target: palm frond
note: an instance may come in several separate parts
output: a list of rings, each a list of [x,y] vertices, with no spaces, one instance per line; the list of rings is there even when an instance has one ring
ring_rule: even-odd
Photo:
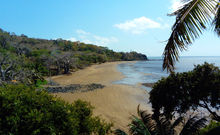
[[[170,15],[175,15],[176,17],[176,21],[173,26],[171,35],[166,45],[163,55],[164,59],[163,64],[163,69],[166,69],[171,72],[175,69],[174,68],[175,61],[178,61],[179,55],[179,51],[181,51],[186,50],[188,45],[191,44],[194,39],[199,37],[199,36],[206,27],[206,26],[210,21],[211,23],[212,16],[214,13],[215,7],[215,3],[214,3],[209,0],[184,0],[185,3],[184,6],[172,14]]]
[[[151,114],[147,111],[146,110],[142,110],[140,109],[140,105],[138,105],[137,110],[138,115],[141,119],[145,126],[149,131],[149,132],[153,134],[154,133],[156,132],[156,122],[153,120],[152,115],[153,114]]]
[[[160,119],[157,123],[157,128],[158,128],[157,132],[160,134],[170,135],[174,135],[174,131],[175,132],[173,128],[171,128],[172,126],[171,121],[170,123],[170,119],[169,121],[166,117],[160,117]]]
[[[132,121],[130,125],[129,123],[129,130],[132,135],[151,135],[147,128],[143,122],[142,120],[135,116],[132,116]]]
[[[171,127],[173,129],[177,126],[183,121],[183,117],[181,116],[175,120]]]
[[[138,114],[141,119],[141,120],[145,126],[152,135],[159,134],[167,134],[172,135],[174,133],[174,129],[171,128],[171,124],[170,120],[166,119],[166,117],[162,115],[160,116],[159,117],[158,121],[157,121],[153,118],[152,114],[151,114],[146,110],[140,110],[140,106],[138,106],[137,110]]]
[[[195,117],[190,118],[184,126],[180,134],[181,135],[195,135],[199,130],[200,129],[206,125],[204,124],[208,121],[204,118],[198,119],[195,115]]]
[[[216,12],[213,22],[214,27],[214,31],[216,32],[219,37],[220,35],[220,3],[218,3],[216,7]]]
[[[123,131],[124,130],[116,129],[114,133],[116,135],[126,135],[128,134]]]

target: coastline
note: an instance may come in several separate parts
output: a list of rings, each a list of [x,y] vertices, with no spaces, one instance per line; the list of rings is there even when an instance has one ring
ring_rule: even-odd
[[[66,101],[71,103],[78,99],[82,99],[91,103],[91,105],[95,107],[94,111],[94,115],[100,116],[106,120],[106,121],[114,123],[114,128],[119,128],[127,131],[127,126],[130,122],[130,116],[138,114],[136,113],[138,104],[140,104],[141,108],[150,110],[150,106],[147,104],[149,96],[148,93],[139,86],[122,85],[116,84],[112,84],[113,81],[121,80],[125,77],[122,73],[117,70],[117,65],[122,63],[126,63],[129,61],[124,61],[120,62],[110,62],[97,65],[93,65],[82,70],[75,72],[70,75],[65,75],[55,76],[51,79],[62,85],[79,84],[83,84],[96,83],[101,84],[106,86],[104,88],[82,93],[81,92],[73,93],[58,93],[52,94]],[[133,62],[135,61],[130,61]]]

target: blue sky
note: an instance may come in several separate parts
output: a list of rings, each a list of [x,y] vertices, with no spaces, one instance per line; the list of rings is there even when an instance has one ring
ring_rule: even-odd
[[[30,37],[50,39],[55,39],[60,38],[74,41],[78,40],[82,42],[95,44],[102,46],[106,46],[116,51],[137,51],[145,54],[149,56],[161,56],[167,39],[169,38],[171,31],[171,27],[175,19],[174,17],[168,17],[167,14],[170,13],[178,7],[178,0],[1,0],[0,11],[0,27],[6,31],[11,32],[15,32],[17,35],[24,34]],[[181,56],[220,56],[220,39],[210,30],[208,30],[188,48],[188,51],[181,53]]]

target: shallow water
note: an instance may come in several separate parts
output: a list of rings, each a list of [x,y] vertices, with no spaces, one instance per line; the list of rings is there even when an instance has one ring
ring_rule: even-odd
[[[162,70],[162,64],[163,62],[161,58],[159,57],[152,57],[148,59],[150,60],[148,61],[139,61],[135,63],[123,63],[118,65],[117,68],[120,72],[122,72],[124,76],[126,77],[121,80],[112,83],[117,84],[135,85],[141,83],[153,83],[157,81],[163,77],[167,77],[169,74],[165,71]],[[220,56],[209,56],[211,57],[203,56],[198,56],[194,57],[181,57],[179,61],[179,62],[176,63],[176,72],[183,72],[192,70],[194,67],[194,65],[201,64],[202,64],[205,62],[212,63],[216,66],[220,67]],[[149,91],[151,90],[151,88],[142,86],[144,87],[141,87]]]

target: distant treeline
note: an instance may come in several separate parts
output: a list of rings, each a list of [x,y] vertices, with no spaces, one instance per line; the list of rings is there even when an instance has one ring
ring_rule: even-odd
[[[0,84],[3,82],[17,82],[15,81],[24,82],[35,82],[40,79],[44,76],[48,76],[62,74],[66,74],[76,70],[84,68],[92,64],[97,63],[101,63],[115,61],[122,61],[143,60],[147,60],[147,56],[136,52],[131,52],[127,53],[121,52],[115,52],[105,47],[98,46],[79,42],[73,42],[61,39],[53,40],[37,39],[33,38],[29,38],[25,35],[18,36],[13,33],[6,32],[0,29]]]

